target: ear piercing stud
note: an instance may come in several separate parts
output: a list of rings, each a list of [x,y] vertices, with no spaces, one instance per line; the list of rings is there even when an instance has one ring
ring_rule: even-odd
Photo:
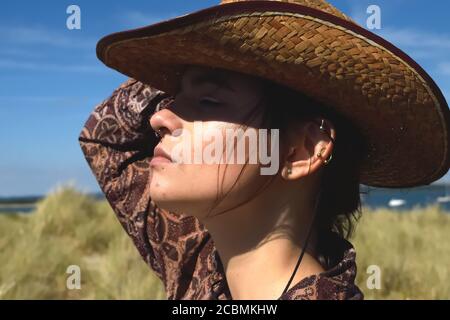
[[[321,124],[319,128],[320,130],[325,131],[324,123],[324,119],[322,119],[321,122]]]
[[[155,136],[158,137],[162,137],[161,129],[157,129],[156,131],[155,129]]]
[[[326,133],[332,141],[333,143],[335,142],[333,138],[332,137],[328,135],[324,126],[324,119],[321,120],[321,124],[319,128],[319,129]],[[330,154],[330,157],[328,159],[324,160],[324,164],[327,165],[332,159],[332,154]],[[322,153],[325,149],[326,148],[322,148],[318,154],[317,156],[320,158],[322,157]]]
[[[319,129],[324,132],[333,143],[335,143],[335,141],[333,137],[331,137],[330,133],[329,135],[325,128],[324,123],[324,119],[321,120],[321,124],[319,128]]]

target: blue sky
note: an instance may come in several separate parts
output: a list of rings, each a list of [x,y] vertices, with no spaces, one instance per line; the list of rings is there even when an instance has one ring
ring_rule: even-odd
[[[94,106],[106,98],[126,77],[105,67],[95,58],[95,43],[103,36],[109,33],[150,24],[211,6],[216,5],[219,1],[153,0],[104,1],[32,1],[16,0],[2,3],[0,18],[0,147],[0,196],[45,194],[56,186],[71,181],[79,188],[86,191],[99,191],[98,186],[89,169],[78,145],[77,138],[83,125]],[[334,0],[330,2],[362,24],[367,17],[366,8],[372,4],[379,5],[382,11],[382,29],[376,32],[402,49],[420,63],[430,74],[442,89],[448,100],[450,96],[450,26],[448,19],[450,2],[442,0],[431,1],[415,0]],[[81,30],[68,30],[66,26],[67,6],[75,4],[81,8]],[[439,181],[450,181],[450,175]]]

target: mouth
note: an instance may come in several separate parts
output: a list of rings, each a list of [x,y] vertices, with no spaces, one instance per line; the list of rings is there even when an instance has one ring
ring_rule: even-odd
[[[150,164],[163,163],[172,163],[172,160],[168,153],[163,150],[162,148],[157,146],[157,147],[154,148],[154,155],[150,163]]]

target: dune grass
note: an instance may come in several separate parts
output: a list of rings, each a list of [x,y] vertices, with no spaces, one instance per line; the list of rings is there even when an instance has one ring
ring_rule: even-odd
[[[39,202],[34,213],[23,215],[0,215],[0,299],[166,299],[161,283],[148,268],[124,231],[106,201],[98,201],[71,188],[62,188]],[[66,279],[70,276],[66,272],[69,265],[78,265],[81,271],[81,290],[67,290]]]
[[[416,208],[407,211],[401,210],[396,212],[386,209],[372,210],[366,207],[356,229],[355,237],[351,241],[356,248],[358,269],[357,280],[358,285],[365,294],[366,299],[450,299],[450,214],[441,210],[437,204],[423,208]],[[366,269],[372,265],[378,266],[381,273],[381,289],[368,289],[367,280],[370,275]]]
[[[98,201],[70,187],[62,187],[39,202],[33,214],[0,214],[0,299],[166,299],[161,283],[143,261],[129,238],[123,230],[106,201]],[[417,209],[406,212],[394,213],[388,210],[372,210],[366,207],[352,242],[357,250],[358,273],[357,282],[367,299],[450,299],[450,246],[448,242],[450,226],[450,215],[440,211],[437,206],[424,209]],[[66,272],[69,265],[78,265],[81,271],[81,290],[68,290],[65,282],[69,276]],[[369,290],[365,283],[370,275],[365,272],[370,265],[377,265],[381,271],[381,289]]]

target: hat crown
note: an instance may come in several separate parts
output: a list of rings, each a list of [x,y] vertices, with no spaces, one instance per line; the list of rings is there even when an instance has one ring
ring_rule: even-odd
[[[268,1],[286,2],[305,6],[328,13],[348,21],[355,22],[343,13],[339,10],[324,0],[265,0]],[[238,2],[249,1],[255,1],[253,0],[222,0],[220,4],[234,3]]]

